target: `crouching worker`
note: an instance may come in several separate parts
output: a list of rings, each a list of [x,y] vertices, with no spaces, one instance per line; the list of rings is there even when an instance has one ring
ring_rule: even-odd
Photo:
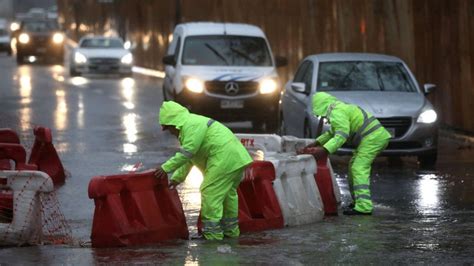
[[[316,158],[326,156],[335,152],[346,142],[351,143],[354,148],[353,156],[350,161],[348,179],[354,204],[352,204],[342,212],[346,215],[368,215],[372,214],[373,206],[371,198],[370,185],[370,180],[371,166],[373,161],[378,154],[386,148],[391,137],[389,133],[379,122],[376,118],[361,108],[355,105],[345,103],[325,92],[318,92],[313,97],[312,102],[313,114],[322,118],[325,117],[331,125],[331,129],[317,138],[315,143],[309,145],[299,153],[312,153]]]
[[[238,237],[240,233],[238,222],[238,201],[237,190],[245,168],[251,163],[252,159],[246,149],[229,129],[220,123],[209,118],[191,113],[184,107],[173,101],[167,101],[160,107],[159,120],[163,130],[167,130],[178,138],[182,149],[155,171],[155,176],[159,178],[167,178],[169,174],[173,172],[170,182],[172,188],[184,181],[193,164],[203,172],[204,179],[200,187],[201,197],[201,217],[203,225],[203,235],[206,240],[222,240],[224,236],[229,237]]]

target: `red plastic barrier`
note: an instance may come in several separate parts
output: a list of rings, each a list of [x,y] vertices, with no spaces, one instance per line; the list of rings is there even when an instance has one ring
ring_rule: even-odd
[[[240,184],[238,189],[239,207],[239,227],[241,232],[252,232],[283,228],[284,224],[283,216],[272,184],[275,179],[275,170],[273,164],[267,161],[254,161],[247,169],[243,180]],[[198,223],[198,231],[201,232],[202,228],[202,224],[199,216]]]
[[[95,209],[91,237],[93,247],[109,247],[126,246],[153,243],[165,240],[176,239],[188,239],[189,235],[183,209],[177,191],[168,189],[168,180],[155,178],[152,171],[137,173],[109,176],[99,176],[92,178],[89,184],[89,198],[95,199]]]
[[[37,166],[35,165],[26,164],[26,152],[23,146],[19,144],[0,143],[0,160],[13,160],[15,163],[15,169],[18,170],[37,170]]]
[[[44,127],[35,127],[33,131],[35,136],[35,141],[30,155],[29,164],[34,164],[38,166],[38,170],[46,173],[52,178],[54,185],[64,183],[66,174],[63,166],[54,146],[53,147],[51,129]]]
[[[7,128],[1,128],[0,131],[0,143],[8,143],[19,144],[20,142],[19,138],[15,131],[11,129]],[[0,161],[0,170],[10,170],[11,168],[10,161],[7,159],[3,159],[1,160]]]
[[[317,173],[315,176],[315,180],[317,184],[323,203],[324,207],[325,215],[338,215],[337,204],[336,195],[335,197],[334,190],[330,169],[328,168],[327,163],[328,158],[326,157],[317,160]]]

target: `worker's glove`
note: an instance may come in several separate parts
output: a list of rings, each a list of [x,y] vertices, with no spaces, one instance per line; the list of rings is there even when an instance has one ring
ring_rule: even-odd
[[[181,184],[173,180],[170,180],[170,182],[168,186],[169,189],[176,189],[177,185]]]
[[[314,148],[319,146],[321,145],[317,142],[315,142],[308,144],[308,145],[301,149],[299,149],[297,150],[297,154],[307,154],[306,150],[310,148]]]
[[[168,176],[167,173],[160,167],[159,167],[155,170],[154,175],[155,177],[160,179],[162,178],[166,178],[167,180]]]
[[[305,148],[301,150],[300,150],[298,154],[310,154],[314,156],[316,160],[322,159],[328,156],[328,151],[323,147],[312,147],[308,148]]]

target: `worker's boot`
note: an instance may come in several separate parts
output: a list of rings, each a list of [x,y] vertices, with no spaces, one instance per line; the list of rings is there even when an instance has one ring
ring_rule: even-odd
[[[367,213],[361,212],[358,211],[353,208],[348,208],[343,211],[344,216],[345,215],[369,215],[373,214],[371,212]]]

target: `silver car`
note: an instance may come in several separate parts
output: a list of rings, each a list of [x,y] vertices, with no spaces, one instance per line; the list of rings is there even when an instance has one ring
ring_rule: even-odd
[[[313,138],[317,135],[317,131],[319,119],[312,114],[311,100],[314,93],[318,91],[328,92],[345,102],[355,104],[372,113],[392,135],[391,141],[382,155],[412,155],[417,156],[421,164],[428,165],[435,164],[437,157],[437,148],[438,130],[437,115],[431,103],[424,96],[434,90],[436,86],[432,84],[425,84],[423,89],[420,88],[414,76],[406,65],[401,59],[392,56],[372,54],[340,53],[311,55],[304,59],[299,66],[293,79],[286,84],[282,99],[281,114],[281,133],[300,137]],[[340,155],[353,151],[349,143],[339,150]],[[330,127],[325,123],[322,130],[326,130]]]

